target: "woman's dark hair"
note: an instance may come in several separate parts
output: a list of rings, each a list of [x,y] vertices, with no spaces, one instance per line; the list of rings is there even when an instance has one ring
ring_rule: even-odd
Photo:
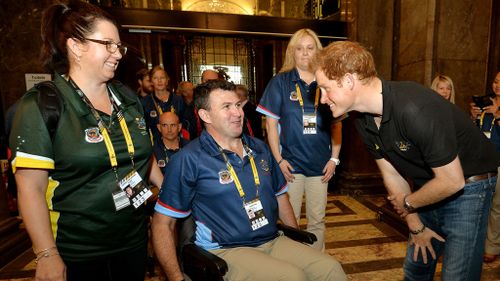
[[[201,109],[210,110],[209,99],[210,95],[213,91],[218,89],[228,91],[235,91],[236,87],[233,83],[225,80],[210,80],[197,86],[194,90],[194,104],[197,109]]]
[[[94,5],[78,1],[70,1],[69,5],[60,3],[51,6],[45,10],[42,17],[41,32],[42,45],[40,57],[43,65],[51,71],[55,71],[62,74],[69,72],[69,64],[68,53],[66,43],[69,38],[73,38],[85,42],[88,35],[94,32],[95,26],[98,20],[106,20],[118,27],[116,21],[107,13]]]

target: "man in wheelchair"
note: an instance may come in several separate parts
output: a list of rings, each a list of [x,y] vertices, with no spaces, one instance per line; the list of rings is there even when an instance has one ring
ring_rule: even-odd
[[[286,181],[266,144],[259,140],[242,134],[243,112],[240,99],[235,91],[235,87],[231,82],[215,80],[200,84],[195,90],[195,104],[201,119],[205,124],[205,128],[200,137],[192,141],[172,158],[166,169],[165,177],[160,193],[153,220],[153,243],[157,257],[169,281],[178,281],[184,279],[177,257],[174,231],[176,220],[192,215],[196,226],[194,243],[224,259],[228,265],[228,270],[223,280],[319,280],[346,280],[346,276],[340,264],[332,257],[308,246],[278,234],[277,224],[278,218],[286,225],[297,228],[297,224],[286,193],[288,187]]]

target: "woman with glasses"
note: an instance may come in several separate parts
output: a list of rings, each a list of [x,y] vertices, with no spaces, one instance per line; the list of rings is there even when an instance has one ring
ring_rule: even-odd
[[[13,167],[17,183],[20,211],[31,239],[36,259],[36,280],[144,280],[147,239],[146,216],[143,203],[151,194],[145,182],[149,179],[152,183],[159,186],[163,178],[156,164],[151,162],[152,149],[140,102],[134,92],[120,83],[111,83],[120,60],[127,50],[120,41],[116,22],[106,13],[93,5],[81,2],[73,2],[69,5],[57,4],[50,7],[43,13],[41,33],[43,63],[55,74],[53,80],[60,103],[59,115],[54,131],[48,129],[51,125],[42,117],[47,109],[37,101],[44,93],[34,88],[28,91],[21,99],[15,116],[10,142],[14,154]]]

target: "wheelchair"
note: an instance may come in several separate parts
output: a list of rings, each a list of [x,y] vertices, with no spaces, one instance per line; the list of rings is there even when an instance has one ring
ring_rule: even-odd
[[[191,278],[192,281],[222,281],[224,276],[228,270],[228,265],[223,259],[207,251],[191,242],[182,246],[181,255],[181,262],[184,273]],[[307,244],[313,244],[317,239],[314,234],[306,231],[293,228],[279,223],[277,226],[280,232],[281,232],[286,236],[295,241]]]

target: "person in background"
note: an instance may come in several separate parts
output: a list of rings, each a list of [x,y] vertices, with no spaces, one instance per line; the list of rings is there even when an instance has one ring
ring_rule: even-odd
[[[149,74],[149,70],[145,68],[139,70],[136,74],[136,78],[139,85],[139,88],[137,89],[137,93],[139,97],[141,100],[152,93],[153,93],[153,85],[150,78]]]
[[[165,112],[160,116],[159,123],[157,124],[161,137],[161,141],[156,142],[153,147],[154,151],[155,159],[163,174],[165,173],[165,168],[172,156],[174,154],[180,150],[188,141],[180,137],[182,126],[178,117],[174,112]]]
[[[159,141],[161,137],[158,130],[157,125],[159,121],[159,116],[165,112],[173,112],[177,114],[181,120],[181,123],[184,123],[184,116],[185,106],[182,97],[174,94],[168,89],[169,81],[169,77],[165,70],[160,66],[155,66],[150,72],[150,76],[154,89],[153,93],[143,99],[142,103],[144,107],[146,121],[153,136],[153,142]]]
[[[169,281],[184,280],[175,251],[174,232],[176,221],[191,215],[196,224],[195,243],[203,248],[224,259],[228,265],[228,271],[224,277],[225,280],[276,280],[299,281],[311,280],[324,281],[343,281],[347,279],[341,265],[329,255],[278,234],[276,223],[278,218],[285,224],[296,228],[297,224],[286,193],[288,187],[282,174],[267,145],[262,141],[242,133],[243,117],[240,98],[235,92],[234,84],[221,80],[213,80],[197,86],[195,90],[195,103],[206,129],[202,133],[200,137],[194,140],[173,156],[167,168],[153,219],[153,242],[158,259],[167,276]]]
[[[218,68],[217,71],[218,75],[218,79],[221,80],[223,80],[230,81],[231,77],[229,75],[226,71],[228,69],[224,68]]]
[[[492,104],[483,108],[479,108],[475,103],[471,103],[471,118],[476,121],[476,124],[485,135],[495,146],[497,151],[500,152],[500,100],[500,71],[498,71],[492,84],[492,89],[495,96],[491,98]],[[483,258],[484,262],[489,263],[493,262],[500,253],[500,181],[497,181],[496,187],[496,191],[494,195],[489,217],[485,247],[485,252]]]
[[[437,75],[433,80],[431,84],[431,89],[435,91],[444,98],[454,104],[455,104],[455,88],[452,80],[450,77],[443,75]]]
[[[319,104],[320,90],[317,86],[311,65],[311,61],[315,53],[322,48],[321,44],[316,34],[311,29],[299,29],[291,38],[286,51],[285,61],[279,73],[268,84],[258,106],[257,111],[266,115],[266,125],[268,142],[272,152],[290,186],[288,192],[297,222],[300,219],[303,195],[305,194],[306,205],[307,231],[314,233],[318,239],[312,246],[318,249],[324,250],[325,215],[327,201],[328,183],[335,173],[336,168],[340,163],[339,156],[341,145],[341,122],[333,119],[327,106]]]
[[[189,134],[189,141],[199,136],[201,132],[201,128],[202,127],[198,128],[198,117],[194,105],[194,101],[193,92],[194,86],[192,82],[186,81],[181,81],[178,86],[177,92],[183,99],[185,106],[185,115],[184,113],[185,119],[185,128]]]
[[[438,259],[442,256],[442,280],[480,280],[488,214],[500,159],[492,143],[483,136],[461,109],[440,97],[433,90],[413,82],[387,81],[378,77],[372,54],[358,43],[349,41],[337,41],[317,53],[314,64],[317,82],[322,91],[321,102],[329,106],[334,117],[340,116],[350,111],[362,112],[356,120],[357,131],[376,161],[389,194],[388,198],[398,214],[405,219],[410,232],[404,268],[405,280],[433,281]]]
[[[219,73],[216,71],[211,69],[207,69],[202,72],[201,81],[201,83],[204,83],[210,80],[219,80],[220,78]]]
[[[245,114],[243,128],[244,133],[257,138],[263,139],[262,123],[262,119],[261,115],[256,112],[257,106],[249,100],[248,95],[248,88],[244,85],[236,85],[236,92],[240,98],[243,106],[243,110]]]
[[[73,1],[69,4],[55,4],[44,10],[41,26],[42,47],[41,56],[46,67],[54,73],[54,82],[62,105],[56,131],[50,135],[37,103],[38,92],[35,87],[28,91],[19,102],[14,119],[10,140],[14,159],[12,163],[18,189],[19,207],[36,256],[35,280],[144,280],[145,273],[147,236],[146,215],[142,202],[150,195],[146,182],[148,178],[154,184],[161,184],[163,177],[155,162],[151,167],[152,148],[143,116],[142,107],[135,92],[120,83],[110,82],[122,57],[127,50],[120,40],[117,24],[106,12],[88,3]],[[137,202],[129,199],[124,190],[129,185],[137,191],[143,191],[146,196],[136,196]]]

